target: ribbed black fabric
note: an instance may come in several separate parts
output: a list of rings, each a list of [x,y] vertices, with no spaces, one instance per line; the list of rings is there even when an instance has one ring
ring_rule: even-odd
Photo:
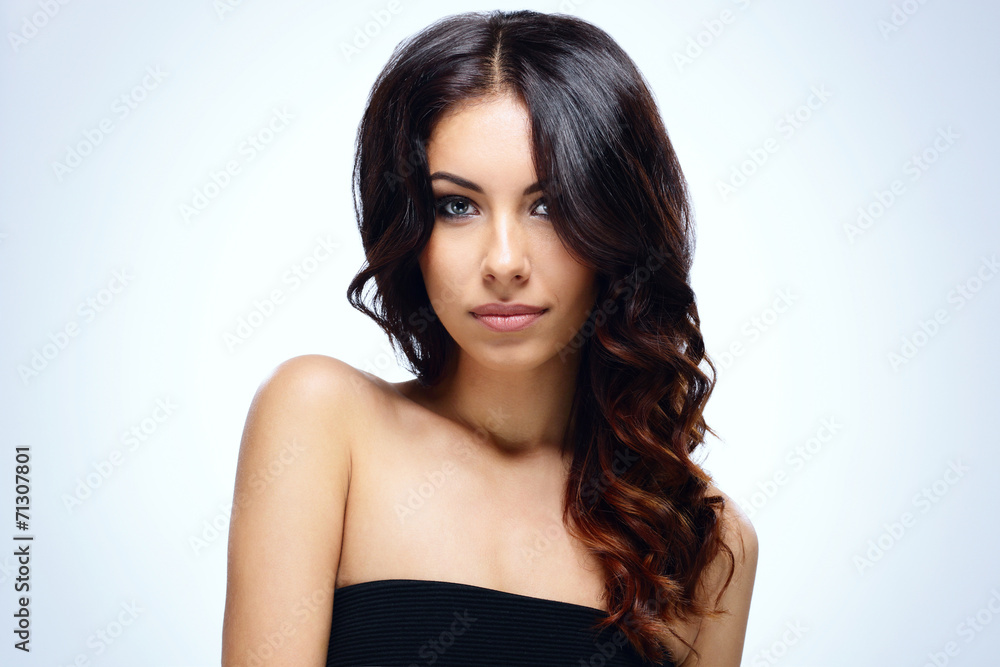
[[[608,612],[566,602],[537,598],[460,583],[403,579],[367,581],[335,590],[327,667],[543,667],[649,667],[653,664],[642,660],[617,628],[612,627],[597,633],[590,626]],[[668,660],[659,667],[675,667]]]

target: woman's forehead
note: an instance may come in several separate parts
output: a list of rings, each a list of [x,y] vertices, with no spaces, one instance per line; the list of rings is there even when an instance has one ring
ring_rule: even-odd
[[[525,111],[509,102],[496,102],[491,104],[474,106],[452,114],[438,124],[427,146],[428,165],[431,172],[444,171],[458,175],[479,184],[487,176],[493,181],[516,172],[518,183],[526,178],[535,180],[530,139],[530,122]]]

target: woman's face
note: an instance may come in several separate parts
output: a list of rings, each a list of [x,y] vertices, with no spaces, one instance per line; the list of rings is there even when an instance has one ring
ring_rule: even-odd
[[[434,226],[429,240],[418,261],[434,312],[464,354],[471,356],[480,364],[498,370],[529,370],[551,360],[576,336],[596,298],[595,272],[577,262],[566,250],[548,218],[542,190],[538,189],[530,149],[530,120],[524,106],[513,97],[502,96],[460,105],[437,122],[426,147],[436,206]],[[486,304],[523,304],[543,313],[536,317],[481,317],[473,312]],[[529,319],[529,325],[510,331]]]

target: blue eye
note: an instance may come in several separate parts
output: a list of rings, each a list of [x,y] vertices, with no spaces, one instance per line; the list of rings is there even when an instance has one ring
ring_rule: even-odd
[[[457,203],[463,205],[459,208],[470,208],[469,199],[458,196],[450,196],[448,197],[443,197],[437,200],[435,210],[441,217],[448,218],[464,217],[468,213],[448,211],[448,207],[453,204]]]
[[[459,218],[467,217],[476,213],[477,211],[468,198],[456,195],[442,197],[437,199],[435,203],[435,209],[436,215],[446,219]],[[547,205],[544,199],[537,200],[533,209],[539,217],[548,217],[548,212]],[[538,213],[539,206],[543,208],[544,212]]]

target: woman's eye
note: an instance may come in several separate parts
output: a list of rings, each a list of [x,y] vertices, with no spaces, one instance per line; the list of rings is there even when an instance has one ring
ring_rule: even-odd
[[[451,196],[438,199],[436,203],[436,211],[439,216],[446,218],[451,218],[464,217],[474,213],[476,209],[471,204],[467,198],[458,196]],[[537,201],[533,210],[535,214],[544,217],[549,217],[547,205],[543,198]]]
[[[437,211],[442,217],[449,218],[458,217],[466,215],[470,206],[467,199],[460,197],[449,197],[439,199],[436,207]]]

